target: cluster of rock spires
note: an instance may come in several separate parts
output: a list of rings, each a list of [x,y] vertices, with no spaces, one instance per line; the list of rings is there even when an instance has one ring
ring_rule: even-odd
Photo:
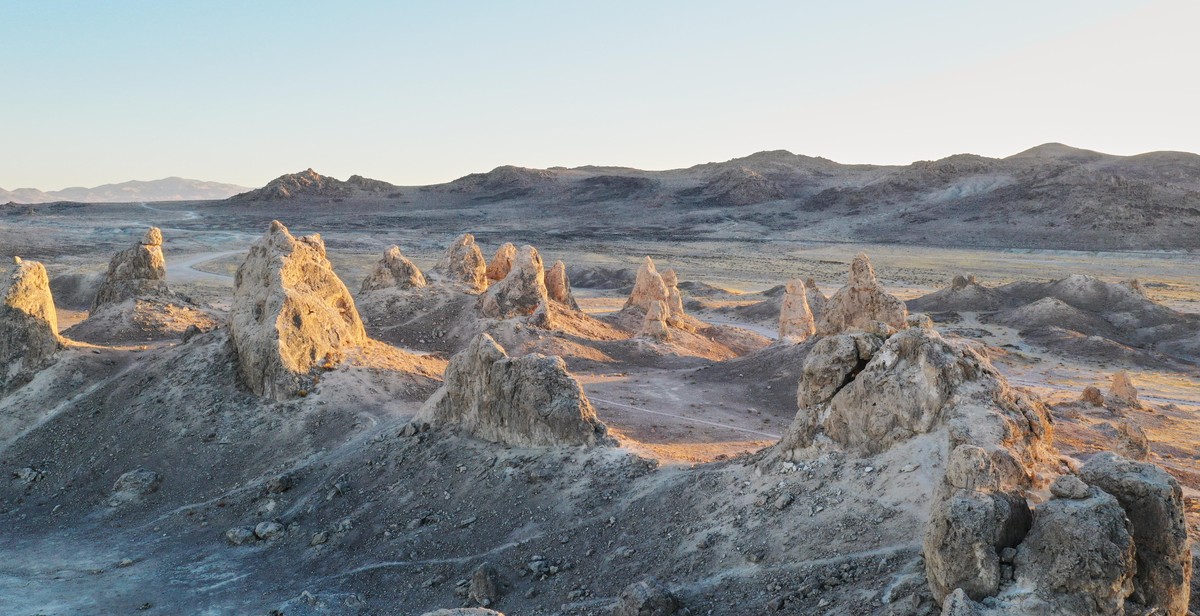
[[[946,469],[934,495],[923,545],[927,582],[944,615],[1091,614],[1159,613],[1177,616],[1186,615],[1192,566],[1181,491],[1178,481],[1153,464],[1131,460],[1110,452],[1094,456],[1074,472],[1059,475],[1050,486],[1051,499],[1041,502],[1040,491],[1059,471],[1048,410],[1038,398],[1012,388],[975,344],[939,336],[927,318],[908,317],[902,303],[882,291],[864,254],[852,266],[850,284],[830,298],[824,319],[814,329],[818,338],[805,361],[797,393],[797,418],[776,448],[784,459],[794,458],[810,448],[838,448],[857,455],[871,456],[927,433],[945,439]],[[802,285],[789,284],[790,307],[780,325],[808,331],[803,308],[796,300],[804,296]],[[1115,374],[1109,398],[1136,405],[1137,394],[1125,373]],[[1086,397],[1104,402],[1104,395],[1089,390]]]
[[[229,321],[230,334],[237,352],[239,375],[252,392],[265,397],[284,400],[311,389],[320,371],[333,368],[343,360],[349,350],[363,344],[368,338],[351,294],[334,272],[326,256],[325,247],[319,235],[296,238],[278,221],[273,221],[267,233],[253,244],[246,259],[238,269],[235,278],[234,299]]]
[[[659,273],[651,257],[647,256],[639,268],[634,286],[622,310],[630,310],[644,314],[640,334],[645,337],[660,340],[671,340],[671,329],[689,330],[695,329],[684,309],[681,292],[678,287],[678,276],[672,268]]]
[[[0,277],[0,362],[6,369],[0,373],[0,389],[28,378],[51,362],[55,354],[64,344],[58,333],[57,313],[52,299],[47,271],[41,263],[14,257],[12,263]]]

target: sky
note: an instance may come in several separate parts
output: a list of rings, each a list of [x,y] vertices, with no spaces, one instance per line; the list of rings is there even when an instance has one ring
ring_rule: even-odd
[[[1199,37],[1200,3],[1193,0],[916,0],[773,1],[433,2],[58,1],[0,0],[0,187],[50,189],[177,176],[258,187],[276,176],[309,168],[341,179],[357,173],[403,185],[438,183],[505,164],[540,167],[600,164],[664,170],[778,149],[851,163],[903,164],[965,152],[1002,157],[1051,141],[1117,154],[1162,150],[1200,151]]]

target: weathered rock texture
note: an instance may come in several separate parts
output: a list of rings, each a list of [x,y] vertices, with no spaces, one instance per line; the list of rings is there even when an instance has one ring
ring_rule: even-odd
[[[171,295],[166,284],[166,267],[162,247],[162,232],[156,227],[150,227],[138,242],[131,247],[118,253],[111,259],[105,279],[98,289],[90,310],[94,312],[107,305],[119,303],[129,299],[167,296]]]
[[[824,314],[815,329],[818,335],[831,335],[849,331],[873,331],[879,329],[874,323],[882,323],[896,330],[906,328],[907,309],[902,301],[886,292],[879,283],[868,257],[860,253],[852,262],[848,285],[838,290],[826,303]]]
[[[1101,391],[1097,388],[1093,386],[1086,386],[1083,391],[1080,398],[1080,402],[1097,407],[1103,407],[1105,404],[1105,400]]]
[[[1006,490],[1005,482],[990,453],[981,447],[963,443],[951,452],[944,477],[936,490],[929,520],[926,525],[924,550],[926,561],[926,573],[935,598],[940,598],[959,588],[972,598],[980,599],[997,593],[1001,579],[1001,550],[1016,547],[1031,525],[1031,514],[1024,498]]]
[[[566,267],[562,260],[557,260],[545,275],[545,282],[549,298],[574,310],[579,310],[579,306],[573,295]]]
[[[1184,616],[1187,612],[1192,566],[1191,549],[1187,531],[1181,487],[1177,480],[1154,464],[1129,460],[1109,452],[1094,455],[1080,470],[1080,476],[1088,483],[1114,496],[1120,504],[1131,524],[1137,563],[1134,586],[1145,607],[1163,609],[1169,616]]]
[[[665,341],[670,340],[671,336],[667,321],[668,310],[665,302],[658,300],[651,303],[647,311],[639,334],[648,338]]]
[[[810,277],[805,280],[806,293],[806,297],[810,310],[814,316],[814,320],[818,320],[823,317],[828,299],[820,290],[814,278]]]
[[[1187,615],[1192,569],[1191,547],[1187,535],[1181,490],[1178,481],[1153,464],[1132,461],[1107,451],[1090,458],[1077,475],[1061,475],[1050,487],[1052,498],[1037,507],[1027,533],[1018,538],[1012,565],[1014,580],[1007,585],[975,584],[963,579],[962,571],[991,571],[958,548],[958,561],[929,564],[930,555],[938,559],[955,548],[931,552],[929,539],[942,511],[935,502],[934,517],[927,529],[926,557],[931,587],[936,599],[948,595],[942,615],[1011,616],[1027,614],[1051,614],[1068,616],[1142,614]],[[974,528],[980,510],[960,510],[943,524],[959,534]],[[986,472],[973,471],[976,477],[988,477]],[[953,458],[946,478],[953,473]],[[986,561],[992,555],[983,551]]]
[[[635,284],[630,296],[625,304],[625,308],[635,307],[643,311],[649,310],[651,303],[655,301],[660,301],[665,303],[669,302],[669,291],[662,277],[657,271],[653,260],[647,256],[638,270]]]
[[[1140,407],[1141,404],[1138,396],[1138,392],[1131,380],[1127,371],[1123,370],[1113,374],[1109,393],[1116,402],[1121,405],[1136,407]]]
[[[318,371],[336,366],[348,350],[366,342],[365,330],[349,291],[334,272],[326,256],[324,243],[318,235],[294,238],[280,222],[273,221],[268,232],[251,246],[248,256],[236,273],[233,305],[230,316],[230,331],[238,356],[238,369],[243,382],[256,394],[280,400],[287,399],[310,388]]]
[[[517,446],[595,445],[605,441],[606,427],[597,417],[581,386],[567,370],[562,358],[535,354],[512,358],[488,334],[480,334],[462,351],[452,358],[445,372],[443,385],[425,404],[419,414],[420,419],[431,423],[457,425],[466,432],[480,439]]]
[[[815,332],[814,318],[809,306],[807,297],[808,293],[804,282],[798,278],[788,281],[780,313],[779,330],[780,337],[785,337],[804,340],[812,336]]]
[[[1018,441],[1021,455],[1031,459],[1041,457],[1041,445],[1049,433],[1049,421],[1043,404],[1011,388],[995,368],[967,342],[945,340],[934,330],[913,328],[885,339],[872,333],[843,334],[822,339],[814,347],[805,362],[798,389],[799,412],[783,443],[785,447],[808,446],[820,435],[844,447],[867,455],[881,452],[893,444],[946,425],[965,440],[986,448],[1005,442]]]
[[[1134,561],[1134,543],[1123,512],[1116,499],[1103,491],[1092,489],[1084,499],[1054,497],[1037,508],[1034,524],[1018,549],[1014,565],[1018,583],[1034,590],[1034,597],[1020,600],[1030,607],[1028,613],[1079,614],[1124,614],[1124,600],[1131,592]],[[1054,607],[1045,611],[1033,609],[1042,604]]]
[[[682,296],[678,286],[678,277],[676,273],[672,268],[667,268],[661,275],[663,282],[667,289],[668,294],[666,303],[669,313],[669,317],[673,319],[682,319],[685,314],[683,305]]]
[[[514,244],[510,243],[504,243],[496,252],[486,269],[486,277],[492,281],[498,281],[504,279],[508,274],[512,268],[518,251]]]
[[[480,292],[487,288],[488,282],[486,274],[487,266],[481,251],[476,244],[472,234],[466,233],[455,240],[434,269],[448,280],[466,285],[473,292]]]
[[[543,261],[536,248],[527,245],[522,247],[513,261],[512,267],[505,277],[488,288],[479,301],[480,311],[483,316],[502,319],[533,314],[548,298]]]
[[[14,256],[13,263],[0,278],[0,335],[0,387],[47,366],[63,344],[58,334],[57,316],[45,267],[39,262],[22,260]]]
[[[363,282],[361,291],[365,293],[370,291],[394,288],[407,290],[426,286],[426,279],[418,267],[410,260],[402,254],[399,246],[393,246],[388,249],[367,278]]]

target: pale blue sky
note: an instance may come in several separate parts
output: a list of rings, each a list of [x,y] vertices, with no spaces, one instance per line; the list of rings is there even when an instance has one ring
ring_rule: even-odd
[[[780,148],[846,162],[904,163],[967,151],[1001,157],[1048,140],[1123,154],[1159,149],[1200,150],[1199,93],[1195,75],[1200,46],[1192,30],[1200,20],[1200,3],[1184,0],[946,0],[810,2],[329,2],[53,2],[0,0],[0,187],[49,189],[174,175],[252,185],[307,167],[342,178],[357,173],[402,184],[434,183],[504,164],[535,166],[602,164],[671,168]]]

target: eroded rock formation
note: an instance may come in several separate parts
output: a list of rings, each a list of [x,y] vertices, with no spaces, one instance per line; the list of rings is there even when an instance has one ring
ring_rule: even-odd
[[[779,325],[779,334],[781,338],[792,338],[798,340],[806,340],[815,333],[814,317],[807,300],[808,293],[804,282],[799,279],[792,279],[787,283],[785,296],[781,307]]]
[[[545,282],[549,298],[574,310],[579,310],[579,306],[573,295],[565,264],[559,259],[547,272],[545,276]]]
[[[1132,383],[1127,371],[1122,370],[1113,374],[1109,391],[1110,395],[1118,405],[1131,407],[1140,407],[1141,405],[1136,387]]]
[[[508,274],[512,268],[518,251],[514,244],[510,243],[506,243],[499,247],[486,269],[486,276],[489,281],[498,281],[504,279]]]
[[[57,351],[62,347],[62,341],[58,334],[57,316],[50,289],[47,271],[41,263],[14,257],[13,262],[0,277],[0,345],[0,386],[6,385],[48,365]]]
[[[527,245],[522,247],[513,261],[511,268],[505,277],[488,288],[479,301],[480,312],[483,316],[503,319],[532,314],[547,301],[548,293],[545,281],[545,272],[542,259],[536,248]]]
[[[402,254],[399,246],[391,246],[383,255],[370,274],[363,282],[361,290],[364,293],[376,290],[394,288],[407,290],[426,286],[426,279],[418,267],[409,259]]]
[[[648,311],[653,301],[669,302],[669,291],[662,277],[657,271],[653,260],[647,255],[638,271],[635,284],[630,296],[625,304],[624,308],[636,307],[642,311]]]
[[[662,272],[661,276],[664,284],[667,289],[667,298],[666,302],[669,318],[681,320],[685,314],[681,293],[678,287],[678,277],[673,268],[668,268]]]
[[[814,322],[822,318],[825,311],[828,299],[820,290],[815,279],[810,277],[804,281],[806,289],[806,297],[809,308],[814,318]]]
[[[891,328],[898,330],[906,327],[907,309],[902,301],[886,292],[879,283],[868,257],[860,253],[852,262],[848,284],[837,291],[826,303],[824,314],[816,326],[817,335],[831,335],[849,331],[873,331],[879,329],[874,323],[882,323]]]
[[[166,283],[166,266],[162,247],[163,239],[160,229],[151,226],[140,240],[131,247],[118,253],[111,259],[105,279],[98,289],[90,310],[95,312],[107,305],[119,303],[129,299],[170,296]]]
[[[1107,451],[1092,457],[1080,470],[1080,478],[1116,498],[1130,522],[1136,550],[1136,572],[1134,587],[1146,607],[1163,609],[1170,616],[1182,616],[1187,613],[1192,567],[1191,549],[1187,531],[1181,486],[1176,479],[1154,464],[1129,460]]]
[[[669,312],[666,303],[660,300],[655,300],[650,305],[646,313],[639,335],[656,340],[667,341],[671,339],[671,336],[667,321]]]
[[[475,242],[474,236],[469,233],[465,233],[453,242],[435,268],[437,272],[449,281],[464,284],[471,292],[480,292],[486,289],[488,285],[487,273],[487,265],[481,252]]]
[[[984,447],[1018,437],[1030,448],[1035,450],[1050,429],[1045,406],[1010,387],[997,370],[967,342],[946,340],[934,330],[914,327],[887,338],[864,332],[827,337],[816,344],[805,362],[798,390],[799,412],[784,441],[785,448],[812,444],[820,435],[843,447],[865,454],[878,453],[901,441],[945,425],[966,435],[965,439]]]
[[[252,244],[248,256],[236,273],[233,305],[230,316],[230,333],[237,352],[239,375],[252,392],[265,397],[284,400],[312,388],[316,374],[323,369],[331,369],[343,360],[346,352],[366,341],[365,330],[349,291],[334,272],[326,256],[324,244],[318,234],[295,239],[279,221],[273,221],[266,234]]]
[[[562,358],[535,354],[512,358],[488,334],[479,334],[467,347],[452,358],[446,370],[443,385],[425,404],[419,414],[420,419],[434,424],[455,425],[476,438],[516,446],[595,445],[605,441],[606,427],[596,416],[595,411],[579,383],[567,370]]]

